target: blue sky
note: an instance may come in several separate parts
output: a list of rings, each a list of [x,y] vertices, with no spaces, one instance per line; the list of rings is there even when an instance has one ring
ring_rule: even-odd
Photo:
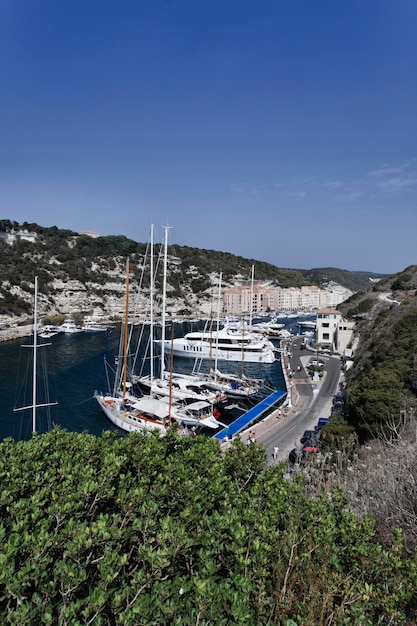
[[[108,235],[121,233],[139,242],[148,240],[150,223],[155,225],[162,241],[162,225],[171,225],[170,243],[224,251],[284,267],[305,269],[326,266],[393,274],[417,262],[417,0],[11,0],[0,1],[0,217]]]

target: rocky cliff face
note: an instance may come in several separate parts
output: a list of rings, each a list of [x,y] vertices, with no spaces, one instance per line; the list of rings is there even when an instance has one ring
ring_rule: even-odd
[[[139,319],[149,317],[149,281],[150,266],[148,245],[136,242],[123,236],[112,236],[93,238],[53,227],[47,228],[32,224],[19,229],[19,225],[8,220],[0,220],[0,321],[14,316],[21,321],[32,314],[34,277],[38,275],[38,306],[40,315],[66,315],[82,312],[89,314],[117,317],[123,314],[125,303],[125,275],[126,259],[130,257],[130,309],[134,308]],[[222,289],[249,282],[254,268],[256,280],[266,285],[285,287],[299,287],[309,282],[300,270],[286,269],[222,252],[177,246],[169,246],[168,261],[166,312],[172,316],[206,316],[217,312],[219,275],[222,271]],[[163,278],[162,244],[154,247],[155,293],[159,298],[159,305],[154,306],[156,315],[160,313]],[[326,281],[317,282],[324,287],[332,277],[331,268],[327,268],[325,273]],[[338,276],[344,276],[343,271],[338,271]]]
[[[119,319],[125,310],[126,276],[125,265],[121,262],[118,267],[109,271],[104,267],[100,267],[100,282],[78,280],[67,277],[56,277],[52,270],[47,286],[44,285],[38,296],[39,316],[69,314],[82,313]],[[211,288],[199,293],[194,293],[190,282],[184,281],[178,290],[169,283],[170,275],[167,280],[166,313],[173,317],[184,315],[204,317],[214,313],[218,309],[214,294],[218,291],[218,276],[209,275]],[[150,287],[140,287],[139,283],[131,279],[129,287],[129,308],[135,316],[141,319],[149,319],[150,303]],[[32,308],[33,298],[33,286],[25,282],[20,285],[12,285],[7,281],[3,281],[2,286],[12,296],[28,303]],[[161,315],[162,305],[161,282],[155,290],[155,301],[154,310],[155,316]],[[7,321],[12,318],[16,321],[16,316],[0,315],[0,320]],[[133,268],[135,274],[140,268],[140,264]]]

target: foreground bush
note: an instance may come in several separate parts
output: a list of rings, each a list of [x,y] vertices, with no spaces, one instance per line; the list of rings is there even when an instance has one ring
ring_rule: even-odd
[[[414,591],[417,585],[416,562],[404,555],[400,533],[395,533],[390,549],[384,549],[375,541],[373,522],[368,516],[363,519],[346,510],[346,498],[340,490],[312,499],[305,496],[302,480],[287,481],[278,467],[265,468],[264,450],[258,445],[247,447],[237,442],[222,456],[216,442],[207,438],[179,439],[171,432],[163,441],[153,436],[105,434],[101,439],[85,434],[72,434],[57,429],[26,442],[4,441],[0,446],[1,515],[0,533],[0,619],[7,624],[181,625],[202,624],[293,625],[300,624],[406,624],[413,611]]]

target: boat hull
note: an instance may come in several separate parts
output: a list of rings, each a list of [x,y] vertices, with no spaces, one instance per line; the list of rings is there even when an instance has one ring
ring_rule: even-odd
[[[139,412],[135,412],[131,410],[123,410],[121,400],[111,396],[107,396],[96,393],[95,397],[101,409],[106,416],[114,425],[127,432],[142,432],[157,431],[163,437],[166,433],[166,429],[165,425],[157,420],[148,419]]]
[[[180,339],[165,343],[165,354],[171,354],[175,357],[182,357],[196,359],[205,359],[230,362],[239,362],[273,364],[276,359],[274,352],[270,347],[247,349],[243,350],[237,346],[235,347],[215,347],[201,343],[195,344],[190,343],[185,340]]]

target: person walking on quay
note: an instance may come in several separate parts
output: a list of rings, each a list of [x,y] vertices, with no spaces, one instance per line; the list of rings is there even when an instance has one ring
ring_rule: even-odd
[[[278,446],[274,446],[273,451],[273,459],[276,460],[278,455],[279,449],[279,447]]]

